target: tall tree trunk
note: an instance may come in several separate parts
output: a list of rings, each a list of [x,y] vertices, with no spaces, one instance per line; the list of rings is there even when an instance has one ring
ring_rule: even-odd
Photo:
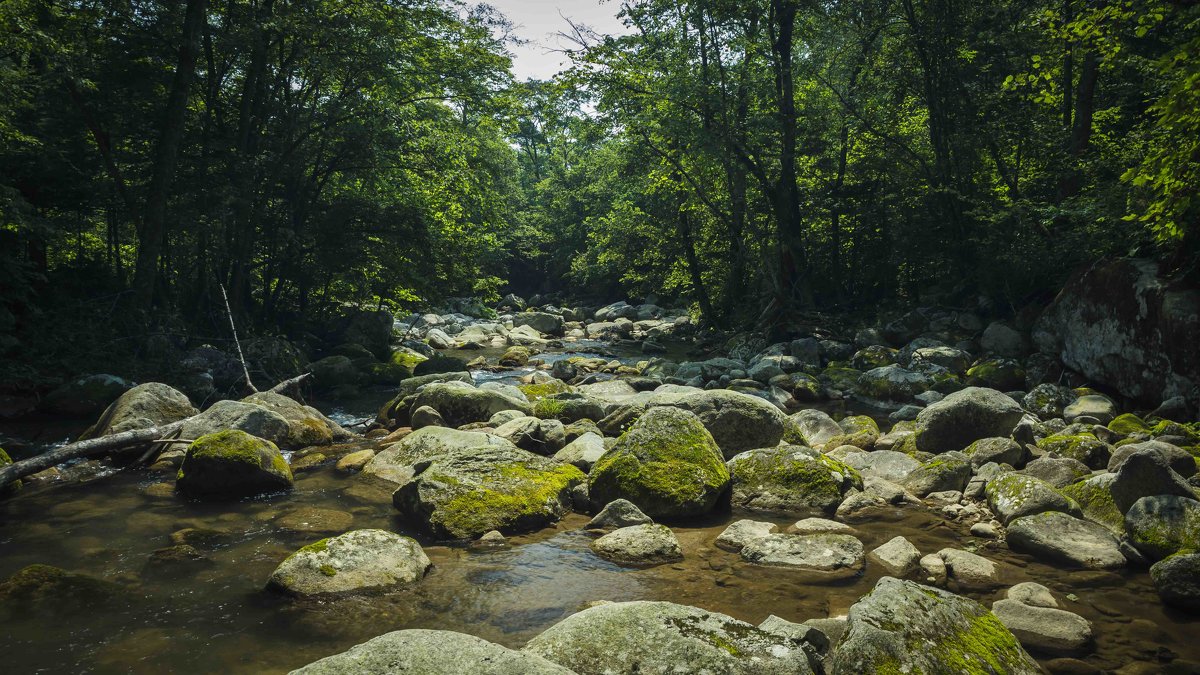
[[[701,268],[695,246],[695,238],[692,231],[690,217],[685,207],[681,204],[678,213],[678,230],[695,296],[703,314],[709,323],[715,322],[717,318],[713,308],[708,290],[703,281]]]
[[[187,106],[200,40],[201,31],[206,15],[206,0],[187,0],[178,60],[165,107],[160,135],[156,150],[144,211],[138,230],[139,244],[133,286],[136,307],[147,312],[151,309],[158,280],[158,264],[165,237],[167,203],[185,127]]]
[[[1099,57],[1095,51],[1086,53],[1081,69],[1080,78],[1075,99],[1074,121],[1067,147],[1067,168],[1059,182],[1058,199],[1060,203],[1076,195],[1081,188],[1082,177],[1079,163],[1089,146],[1092,133],[1095,94],[1099,72]]]

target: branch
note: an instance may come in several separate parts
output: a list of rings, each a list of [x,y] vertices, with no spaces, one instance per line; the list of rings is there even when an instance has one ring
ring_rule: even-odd
[[[225,288],[223,283],[219,285],[222,293],[233,337],[238,354],[239,360],[242,366],[246,384],[254,394],[259,392],[254,385],[250,377],[245,359],[241,348]]]

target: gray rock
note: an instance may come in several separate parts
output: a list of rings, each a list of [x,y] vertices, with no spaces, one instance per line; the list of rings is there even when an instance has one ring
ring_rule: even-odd
[[[287,419],[278,413],[256,404],[230,400],[223,400],[216,403],[203,413],[188,420],[183,426],[180,433],[183,438],[197,439],[202,436],[230,429],[236,429],[279,445],[287,446],[290,429]]]
[[[491,675],[572,675],[572,671],[530,653],[512,650],[470,635],[448,631],[412,629],[387,633],[343,652],[320,660],[294,671],[290,675],[343,675],[349,673],[378,675],[408,673],[427,675],[460,675],[464,673],[487,673]]]
[[[656,407],[647,411],[594,466],[588,479],[591,497],[600,504],[621,498],[628,499],[653,518],[697,516],[709,512],[730,483],[730,475],[717,444],[696,415],[676,408]]]
[[[1041,457],[1027,464],[1019,473],[1037,478],[1056,488],[1062,488],[1090,475],[1091,471],[1088,467],[1077,459],[1061,457]]]
[[[1033,582],[1024,582],[1014,585],[1005,592],[1005,597],[1029,606],[1038,607],[1057,608],[1058,604],[1048,589],[1043,585]]]
[[[822,518],[806,518],[796,522],[792,526],[793,533],[803,535],[808,534],[839,533],[850,534],[854,532],[853,528],[847,524]]]
[[[898,536],[871,551],[870,556],[872,561],[880,565],[886,571],[887,575],[897,577],[907,577],[918,569],[921,553],[912,543],[902,536]]]
[[[379,590],[413,583],[422,579],[432,564],[416,540],[381,530],[357,530],[305,546],[290,556],[275,569],[268,582],[268,587],[296,597],[307,597]]]
[[[749,542],[765,537],[775,532],[778,528],[775,524],[766,522],[743,519],[730,524],[715,540],[715,544],[718,548],[738,554]]]
[[[938,556],[942,558],[946,565],[948,579],[964,589],[980,590],[993,588],[1000,584],[999,570],[994,563],[983,557],[960,549],[945,548],[938,552]]]
[[[1186,451],[1174,445],[1155,440],[1138,443],[1132,443],[1124,445],[1115,449],[1110,458],[1107,467],[1109,472],[1117,472],[1130,456],[1144,449],[1148,449],[1163,456],[1168,466],[1183,478],[1189,478],[1198,472],[1196,459]]]
[[[1173,495],[1157,495],[1140,498],[1127,512],[1125,518],[1126,530],[1134,546],[1152,560],[1160,560],[1184,550],[1200,551],[1200,501]]]
[[[437,427],[442,427],[446,426],[445,422],[441,415],[436,410],[429,406],[421,406],[412,411],[410,425],[415,431],[423,428],[432,426]]]
[[[805,446],[779,446],[748,451],[733,457],[727,464],[732,480],[731,502],[734,506],[748,510],[763,512],[792,513],[815,509],[833,512],[850,489],[862,487],[861,479],[853,469],[831,457]]]
[[[832,417],[822,411],[814,409],[808,409],[795,413],[789,417],[794,432],[800,441],[809,447],[820,448],[833,438],[843,434],[842,429]]]
[[[355,436],[346,431],[315,408],[303,404],[286,396],[269,391],[255,393],[245,398],[243,402],[264,407],[280,415],[288,422],[289,432],[280,447],[288,449],[296,449],[318,445],[327,445],[334,442],[348,442],[354,440]]]
[[[694,413],[709,431],[727,459],[747,450],[774,446],[779,443],[788,427],[787,417],[774,405],[756,396],[725,390],[714,390],[691,394],[684,394],[667,405]]]
[[[999,322],[992,322],[984,331],[980,339],[980,345],[986,353],[1009,358],[1019,358],[1025,355],[1028,349],[1024,338],[1021,333]]]
[[[527,415],[531,413],[532,407],[524,397],[513,396],[501,391],[477,388],[467,383],[454,381],[428,384],[419,391],[412,405],[413,409],[423,406],[428,406],[440,413],[448,426],[456,427],[473,422],[488,421],[495,413],[507,410],[519,410]]]
[[[994,514],[1005,524],[1019,518],[1049,511],[1059,511],[1081,516],[1080,506],[1064,495],[1051,485],[1035,477],[1018,473],[1007,473],[989,481],[986,490],[988,505]]]
[[[1116,507],[1123,513],[1128,511],[1133,504],[1143,497],[1161,495],[1172,495],[1195,499],[1197,494],[1184,478],[1171,469],[1169,459],[1152,447],[1146,447],[1132,453],[1125,458],[1116,474],[1110,489]]]
[[[994,602],[991,608],[997,619],[1016,636],[1025,648],[1041,653],[1056,655],[1068,655],[1085,653],[1093,642],[1093,633],[1089,622],[1079,615],[1059,609],[1027,605],[1012,599],[1005,599]]]
[[[514,327],[529,326],[540,333],[558,336],[562,335],[564,322],[562,316],[541,312],[524,312],[514,315],[512,320]]]
[[[924,374],[908,370],[897,364],[892,364],[868,370],[858,377],[855,389],[859,395],[868,399],[904,402],[913,400],[914,396],[931,388],[934,380]]]
[[[1187,553],[1174,555],[1156,563],[1150,568],[1151,578],[1160,597],[1165,604],[1200,613],[1200,553]]]
[[[511,442],[518,447],[536,454],[547,456],[554,455],[566,445],[566,438],[564,426],[558,419],[541,419],[534,417],[521,417],[510,421],[495,430],[494,434]]]
[[[132,388],[122,394],[106,408],[96,423],[81,435],[81,440],[171,423],[190,417],[199,413],[184,394],[166,384],[158,383],[145,383]]]
[[[748,562],[769,566],[785,567],[802,573],[803,577],[815,581],[831,581],[855,577],[861,574],[864,568],[865,555],[863,545],[856,537],[845,534],[825,534],[803,535],[773,534],[750,542],[741,550],[741,556]]]
[[[398,485],[406,483],[413,478],[416,466],[429,462],[441,456],[468,449],[487,445],[504,448],[511,448],[512,444],[494,435],[478,432],[471,432],[441,427],[425,427],[409,434],[398,443],[393,444],[378,453],[363,468],[362,475],[389,481]]]
[[[857,470],[865,478],[874,477],[895,483],[900,483],[913,471],[921,466],[921,462],[906,454],[899,452],[887,450],[876,450],[871,452],[854,453],[845,457],[844,463]]]
[[[656,565],[683,560],[683,553],[678,540],[669,527],[657,524],[642,524],[620,528],[592,542],[591,549],[602,558],[618,563],[636,565]]]
[[[1011,438],[996,438],[981,439],[972,443],[964,452],[970,458],[975,468],[991,462],[1018,467],[1024,463],[1028,453],[1025,448]]]
[[[918,563],[922,573],[927,582],[939,585],[944,585],[948,579],[948,569],[945,561],[939,554],[931,554],[921,557]]]
[[[972,466],[970,458],[960,452],[948,452],[911,471],[901,484],[907,490],[920,497],[936,492],[953,490],[961,492],[967,486],[972,474]]]
[[[570,616],[531,640],[523,650],[527,653],[538,655],[579,673],[665,674],[680,672],[681,667],[689,672],[737,675],[804,675],[812,672],[805,650],[787,637],[767,632],[725,615],[667,602],[637,601],[599,605]]]
[[[586,472],[595,464],[606,451],[604,439],[595,433],[591,432],[586,432],[566,445],[554,455],[554,459],[571,464]]]
[[[1040,559],[1067,564],[1088,569],[1112,569],[1124,567],[1127,563],[1119,542],[1104,526],[1056,511],[1049,511],[1017,519],[1008,524],[1007,541],[1012,550],[1029,553]]]
[[[1107,424],[1113,420],[1119,412],[1114,402],[1110,399],[1104,396],[1092,394],[1079,397],[1063,409],[1063,416],[1069,423],[1083,417],[1093,418],[1101,424]]]
[[[1008,396],[996,390],[976,387],[968,387],[928,406],[917,418],[916,445],[920,451],[939,453],[964,449],[971,443],[981,438],[1008,437],[1024,415],[1021,406]]]
[[[934,588],[885,576],[876,585],[873,591],[850,608],[846,633],[840,641],[827,670],[830,675],[852,675],[889,672],[903,673],[954,674],[965,672],[1004,673],[1011,675],[1033,675],[1042,673],[1040,666],[1027,654],[1018,641],[993,614],[973,600]]]
[[[970,364],[971,356],[962,350],[947,346],[933,346],[919,348],[913,351],[910,363],[912,367],[922,364],[931,364],[942,367],[952,373],[960,375],[966,371]]]
[[[636,525],[653,523],[652,519],[641,511],[637,506],[625,499],[616,499],[605,506],[584,528],[590,530],[613,530]]]
[[[1066,407],[1079,397],[1069,388],[1061,385],[1050,383],[1042,383],[1030,390],[1023,398],[1024,407],[1042,419],[1048,419],[1062,417]]]

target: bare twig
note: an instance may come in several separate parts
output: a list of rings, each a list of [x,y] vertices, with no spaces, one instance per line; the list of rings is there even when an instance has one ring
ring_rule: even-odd
[[[247,366],[237,334],[233,316],[230,307],[224,284],[219,284],[223,297],[232,333],[239,359],[242,365],[246,385],[250,388],[252,392],[258,393],[258,389],[254,385],[250,377]]]

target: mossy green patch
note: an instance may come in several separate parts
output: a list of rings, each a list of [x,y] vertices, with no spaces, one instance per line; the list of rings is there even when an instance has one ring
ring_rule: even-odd
[[[1111,480],[1097,477],[1076,482],[1064,487],[1060,490],[1063,495],[1073,500],[1079,504],[1085,517],[1107,527],[1117,533],[1124,533],[1124,516],[1114,502],[1110,489]]]
[[[733,484],[734,502],[736,506],[756,510],[787,512],[815,508],[831,511],[841,502],[846,491],[852,487],[862,489],[862,477],[856,470],[843,463],[824,454],[811,455],[798,448],[779,447],[752,451],[740,455],[730,462]]]
[[[1108,424],[1107,428],[1115,433],[1126,435],[1137,433],[1146,434],[1150,433],[1150,428],[1143,419],[1133,413],[1125,413],[1115,418]]]
[[[580,470],[570,465],[560,465],[550,469],[535,469],[519,463],[496,467],[496,479],[465,488],[435,511],[431,519],[439,528],[454,538],[468,538],[494,529],[509,532],[528,527],[530,523],[549,519],[568,490],[587,478]],[[451,484],[448,476],[434,475],[431,479]]]
[[[525,395],[532,402],[557,394],[570,392],[574,389],[562,381],[556,380],[543,383],[519,385],[518,387]]]
[[[545,398],[540,398],[535,403],[533,409],[533,415],[540,419],[559,419],[565,415],[567,406],[563,401],[557,399]]]

